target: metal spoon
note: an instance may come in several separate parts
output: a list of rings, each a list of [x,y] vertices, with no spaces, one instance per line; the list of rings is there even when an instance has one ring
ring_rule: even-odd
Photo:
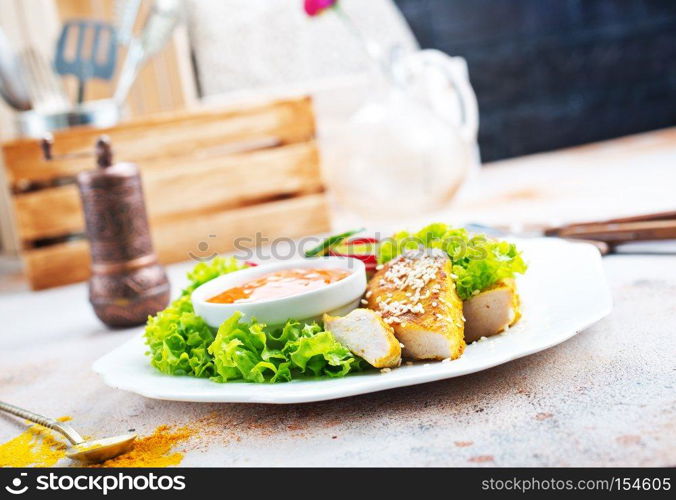
[[[68,424],[51,419],[0,401],[0,410],[56,431],[60,433],[68,439],[72,445],[71,449],[67,455],[69,458],[88,463],[99,463],[115,457],[130,450],[137,436],[136,434],[128,434],[96,440],[87,441]]]
[[[61,81],[52,69],[51,64],[43,54],[39,52],[34,48],[28,46],[21,54],[21,60],[26,76],[26,87],[30,96],[33,109],[41,114],[68,110],[71,106]]]
[[[2,30],[0,28],[0,96],[11,106],[18,111],[24,111],[28,110],[32,107],[29,94],[26,89],[25,74],[25,69],[11,47],[9,41]]]

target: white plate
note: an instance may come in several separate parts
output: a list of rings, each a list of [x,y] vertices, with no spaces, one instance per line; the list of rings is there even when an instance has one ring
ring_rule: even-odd
[[[403,366],[386,373],[374,372],[337,379],[270,384],[233,383],[219,384],[201,378],[163,376],[150,366],[142,336],[137,337],[94,362],[93,370],[101,375],[107,385],[157,399],[199,402],[303,403],[344,397],[445,379],[480,371],[544,350],[563,342],[609,314],[612,304],[599,253],[593,246],[554,239],[525,239],[516,241],[523,250],[530,267],[526,275],[519,279],[519,290],[522,298],[523,316],[519,323],[503,334],[469,345],[460,359],[450,362],[417,363],[411,366]]]

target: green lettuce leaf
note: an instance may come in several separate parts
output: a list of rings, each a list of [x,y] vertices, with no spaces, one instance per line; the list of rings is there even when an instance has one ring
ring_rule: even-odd
[[[183,290],[182,295],[187,295],[203,284],[220,276],[249,267],[248,265],[240,262],[233,257],[216,257],[207,262],[201,262],[195,265],[192,270],[187,273],[187,277],[191,283]]]
[[[499,281],[526,272],[527,266],[516,246],[510,242],[491,239],[482,234],[470,234],[465,228],[454,228],[442,223],[433,223],[414,233],[403,231],[397,232],[391,237],[380,242],[378,248],[378,261],[381,265],[408,250],[417,249],[421,247],[441,249],[447,253],[452,261],[458,295],[462,300],[466,300],[474,294],[483,291]]]
[[[188,375],[207,378],[213,377],[215,373],[213,357],[206,350],[215,338],[212,330],[203,319],[195,314],[189,295],[200,285],[219,276],[248,267],[233,258],[216,257],[209,262],[198,263],[187,275],[189,283],[182,291],[181,296],[170,304],[166,309],[149,318],[145,330],[145,338],[150,350],[151,365],[163,373],[173,375]]]
[[[233,380],[244,380],[249,382],[264,383],[284,382],[308,376],[319,377],[341,377],[364,368],[363,361],[337,342],[331,333],[322,329],[318,324],[302,324],[291,320],[282,327],[269,327],[254,320],[247,322],[241,322],[241,314],[237,313],[222,324],[207,351],[213,356],[216,375],[211,378],[217,382],[227,382]]]
[[[248,267],[233,258],[217,257],[211,261],[197,264],[188,274],[189,283],[178,298],[169,307],[148,319],[145,331],[145,338],[149,351],[151,365],[163,373],[178,376],[182,375],[209,378],[217,382],[240,380],[251,382],[286,382],[298,377],[315,376],[341,377],[365,367],[363,360],[353,355],[317,324],[302,324],[291,320],[283,326],[272,327],[253,321],[246,323],[240,321],[241,314],[235,314],[221,325],[216,333],[195,313],[189,295],[200,285],[219,276]]]

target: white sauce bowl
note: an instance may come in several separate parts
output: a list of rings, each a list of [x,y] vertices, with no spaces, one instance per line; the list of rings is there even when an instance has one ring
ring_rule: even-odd
[[[270,325],[282,324],[289,320],[307,321],[320,319],[324,313],[343,315],[358,307],[360,300],[366,289],[366,276],[364,263],[358,259],[346,257],[320,257],[260,265],[218,277],[202,285],[193,291],[191,298],[196,313],[204,319],[209,326],[217,328],[237,311],[242,312],[244,321],[252,318]],[[238,286],[264,275],[291,268],[343,269],[351,272],[347,277],[318,289],[287,297],[262,301],[227,304],[206,302],[210,299],[230,288]]]

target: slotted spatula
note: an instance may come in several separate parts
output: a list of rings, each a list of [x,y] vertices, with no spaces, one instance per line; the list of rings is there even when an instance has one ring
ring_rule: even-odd
[[[84,92],[86,83],[89,79],[96,78],[109,81],[113,76],[115,69],[117,53],[116,33],[114,27],[107,23],[91,20],[69,20],[64,23],[57,45],[55,60],[55,69],[61,75],[75,75],[78,79],[77,103],[82,103],[84,99]]]

